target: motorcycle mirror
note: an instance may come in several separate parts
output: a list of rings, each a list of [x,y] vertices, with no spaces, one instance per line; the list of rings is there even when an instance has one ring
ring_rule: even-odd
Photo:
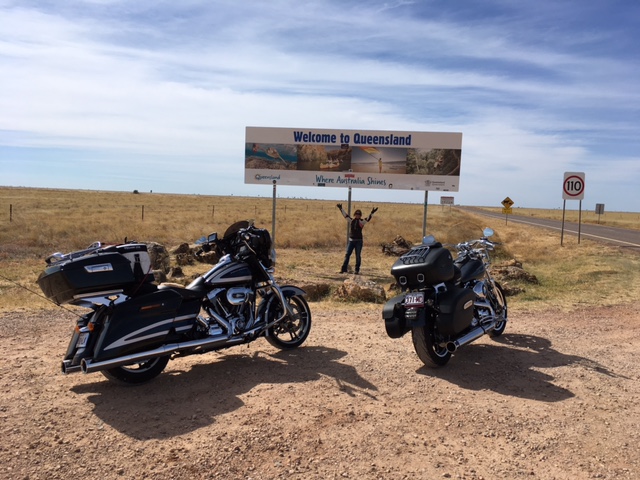
[[[423,236],[422,243],[424,245],[431,245],[436,243],[436,240],[434,236],[433,235]]]
[[[494,234],[494,230],[488,227],[486,227],[483,231],[483,235],[486,237],[490,237]]]
[[[200,245],[208,243],[212,243],[216,241],[217,241],[217,233],[213,233],[208,236],[209,237],[204,237],[204,236],[195,241],[195,244]]]

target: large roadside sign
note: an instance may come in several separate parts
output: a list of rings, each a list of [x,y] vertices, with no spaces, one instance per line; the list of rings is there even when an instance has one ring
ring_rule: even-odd
[[[584,200],[585,180],[585,172],[564,172],[563,191],[563,200]]]
[[[269,185],[287,185],[325,187],[344,187],[451,192],[459,191],[462,133],[355,130],[343,130],[292,128],[246,127],[245,150],[245,183]]]

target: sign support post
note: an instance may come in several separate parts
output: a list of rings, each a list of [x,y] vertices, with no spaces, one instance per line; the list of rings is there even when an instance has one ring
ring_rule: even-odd
[[[272,210],[272,230],[271,234],[273,247],[275,248],[276,242],[276,197],[277,181],[273,179],[273,187]]]
[[[579,203],[579,214],[578,233],[578,244],[580,244],[581,238],[581,227],[582,207],[582,200],[580,200]]]
[[[422,237],[424,238],[426,235],[427,218],[428,198],[428,190],[425,190],[424,204],[423,221]]]
[[[566,199],[564,199],[563,202],[563,214],[562,218],[561,237],[561,246],[563,246],[564,229],[565,221],[566,203]]]

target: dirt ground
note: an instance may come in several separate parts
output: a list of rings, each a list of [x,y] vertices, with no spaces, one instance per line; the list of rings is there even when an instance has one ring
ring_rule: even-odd
[[[60,309],[40,313],[0,312],[0,478],[15,480],[87,478],[108,479],[487,479],[640,479],[640,306],[619,306],[570,312],[512,313],[505,334],[496,340],[485,337],[459,351],[444,369],[425,369],[412,349],[410,335],[395,341],[386,336],[378,305],[365,305],[359,314],[350,309],[323,309],[312,302],[313,328],[307,343],[294,352],[279,352],[263,340],[217,353],[174,360],[159,378],[140,387],[121,387],[108,382],[100,373],[63,375],[59,369],[74,317]]]

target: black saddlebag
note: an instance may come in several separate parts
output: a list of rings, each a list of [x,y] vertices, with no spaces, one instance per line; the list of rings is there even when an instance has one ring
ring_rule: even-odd
[[[474,308],[475,294],[472,290],[455,287],[450,287],[446,292],[438,294],[438,299],[439,313],[437,317],[437,324],[439,332],[445,335],[457,335],[469,327],[472,323],[474,312]]]
[[[400,338],[410,330],[410,328],[404,314],[404,309],[402,305],[405,295],[399,295],[387,301],[383,308],[382,316],[385,322],[385,327],[387,334],[390,338]]]
[[[408,252],[401,256],[392,266],[391,273],[395,278],[398,284],[404,289],[418,289],[435,285],[452,280],[454,276],[454,265],[452,256],[450,252],[440,244],[428,245],[430,246],[423,245],[414,247]]]

